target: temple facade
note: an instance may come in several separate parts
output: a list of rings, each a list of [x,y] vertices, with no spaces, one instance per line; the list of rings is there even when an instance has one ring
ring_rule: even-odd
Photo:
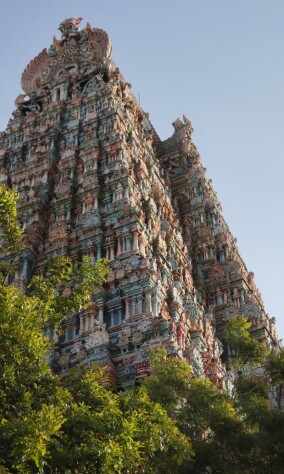
[[[173,121],[173,135],[165,141],[160,140],[153,126],[131,91],[131,86],[124,78],[111,58],[111,42],[107,33],[88,24],[79,30],[80,19],[67,19],[60,24],[61,40],[54,39],[49,49],[45,49],[27,66],[22,76],[23,93],[16,100],[16,110],[5,131],[0,134],[0,182],[16,188],[21,196],[20,217],[25,233],[25,248],[19,256],[14,282],[24,288],[33,273],[44,274],[46,258],[67,254],[75,261],[88,254],[95,262],[103,257],[109,260],[110,270],[107,283],[96,296],[85,312],[68,315],[62,336],[57,337],[52,362],[55,371],[61,374],[80,362],[87,364],[93,361],[108,365],[108,380],[120,388],[127,388],[149,372],[149,352],[164,346],[169,354],[184,358],[191,364],[195,373],[206,376],[221,388],[229,383],[222,361],[226,355],[221,341],[224,328],[228,319],[237,315],[246,315],[252,323],[252,335],[271,347],[277,344],[275,320],[267,315],[259,292],[237,249],[236,243],[222,215],[222,209],[211,183],[207,178],[197,150],[192,141],[193,128],[187,117]],[[9,261],[13,256],[1,253],[0,261]]]

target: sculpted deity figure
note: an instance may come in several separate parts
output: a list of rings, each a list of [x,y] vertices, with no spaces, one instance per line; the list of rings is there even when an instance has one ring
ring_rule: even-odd
[[[68,37],[76,35],[79,31],[79,27],[78,26],[81,22],[83,18],[80,17],[76,19],[75,18],[71,18],[67,19],[60,23],[59,28],[58,28],[61,32],[62,33],[62,37]]]

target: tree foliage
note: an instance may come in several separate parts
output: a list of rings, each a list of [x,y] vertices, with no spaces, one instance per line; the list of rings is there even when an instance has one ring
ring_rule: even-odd
[[[55,259],[51,259],[46,262],[47,266],[47,272],[44,277],[37,275],[32,278],[30,285],[33,296],[37,297],[38,302],[42,315],[42,322],[47,322],[54,326],[60,324],[65,317],[71,313],[75,313],[86,308],[87,304],[90,300],[92,295],[106,281],[107,267],[107,262],[103,258],[94,265],[90,258],[86,256],[83,257],[81,262],[73,264],[70,258],[66,256],[61,256]]]
[[[189,459],[192,452],[189,439],[180,433],[175,423],[161,406],[151,401],[145,389],[138,388],[125,394],[116,394],[100,385],[104,370],[96,368],[83,372],[74,371],[66,380],[64,384],[73,398],[66,411],[66,421],[62,428],[63,434],[56,442],[52,449],[52,455],[49,463],[51,472],[65,473],[72,465],[75,472],[84,473],[95,472],[108,473],[139,472],[144,470],[149,473],[172,472],[168,467],[169,463],[181,464],[185,459]]]
[[[107,272],[105,260],[93,264],[87,257],[74,265],[67,256],[46,262],[46,275],[33,277],[27,295],[15,287],[6,285],[11,263],[2,271],[0,290],[0,474],[55,474],[124,473],[199,474],[256,473],[260,474],[284,472],[284,415],[281,402],[282,388],[284,381],[284,351],[269,354],[264,346],[250,336],[250,325],[245,318],[232,318],[227,324],[226,339],[235,356],[232,364],[241,375],[236,379],[234,395],[230,396],[206,379],[193,376],[190,366],[183,360],[167,356],[166,350],[155,351],[150,358],[151,375],[127,393],[115,393],[103,385],[105,367],[79,367],[61,379],[53,375],[47,361],[52,344],[43,334],[47,324],[58,327],[67,315],[84,309],[93,294],[105,280]],[[0,187],[0,236],[5,249],[12,255],[17,255],[23,244],[23,234],[17,223],[16,193],[4,187]],[[263,377],[246,376],[244,368],[263,366]],[[273,405],[273,392],[277,403]]]
[[[94,265],[86,258],[72,269],[70,259],[63,257],[49,263],[47,279],[35,277],[31,284],[34,289],[28,296],[13,286],[0,285],[0,417],[0,457],[4,466],[12,472],[43,472],[45,461],[49,454],[49,445],[55,436],[60,434],[60,429],[65,422],[66,403],[71,395],[62,385],[59,379],[53,375],[47,361],[50,348],[50,343],[44,335],[43,331],[45,324],[60,324],[68,313],[84,308],[94,290],[104,281],[107,271],[106,264],[102,261]],[[71,285],[72,291],[64,292],[67,284]]]
[[[18,224],[17,219],[18,214],[17,209],[17,203],[20,198],[19,194],[15,191],[3,185],[0,185],[0,237],[2,240],[2,247],[8,252],[15,252],[20,250],[22,246],[23,231]]]
[[[251,324],[245,317],[233,317],[228,323],[225,330],[225,339],[230,348],[235,354],[234,358],[230,361],[233,366],[242,367],[247,364],[262,365],[266,359],[269,353],[269,351],[264,344],[257,340],[252,338],[249,331]]]
[[[283,472],[284,434],[284,413],[277,407],[271,407],[271,385],[268,379],[263,377],[256,378],[242,375],[236,379],[234,396],[232,397],[221,391],[207,379],[191,376],[187,363],[182,360],[167,358],[165,349],[153,354],[151,358],[151,376],[142,383],[152,400],[161,404],[176,422],[180,431],[191,439],[193,449],[195,453],[194,463],[185,462],[173,472],[180,473],[206,473],[210,467],[212,473],[258,473],[262,474],[273,473],[277,474]],[[277,361],[281,366],[282,352],[272,360],[278,368]],[[257,351],[255,361],[250,361],[259,364],[259,355]],[[166,390],[169,382],[170,388]]]
[[[102,385],[104,369],[95,366],[87,370],[82,367],[72,373],[64,380],[53,375],[47,361],[52,344],[44,335],[45,325],[59,326],[68,314],[84,309],[94,293],[105,280],[107,272],[106,262],[102,260],[94,264],[85,256],[81,262],[74,265],[68,257],[60,257],[46,262],[46,275],[33,277],[27,295],[14,286],[6,286],[9,267],[4,269],[0,288],[0,473],[48,473],[131,473],[146,472],[150,473],[173,472],[172,464],[179,465],[192,457],[191,441],[179,431],[174,420],[169,417],[165,409],[151,399],[143,387],[127,394],[114,393]],[[6,250],[15,254],[22,248],[23,234],[17,223],[16,193],[0,186],[0,225],[2,241]]]

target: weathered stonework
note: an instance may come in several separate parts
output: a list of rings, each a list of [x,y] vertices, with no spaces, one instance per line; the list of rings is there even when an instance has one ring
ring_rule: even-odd
[[[131,88],[111,59],[111,42],[107,33],[87,25],[81,32],[78,27],[80,20],[68,19],[60,24],[61,40],[54,39],[51,47],[42,51],[27,67],[22,76],[23,94],[16,99],[17,108],[5,131],[0,134],[0,181],[18,190],[22,197],[20,208],[21,221],[26,233],[26,248],[20,254],[15,283],[24,287],[33,272],[44,273],[46,257],[68,254],[75,260],[86,254],[97,260],[104,256],[111,262],[108,282],[84,313],[67,317],[65,335],[57,341],[52,361],[55,372],[62,373],[79,362],[88,363],[92,361],[107,364],[109,381],[125,389],[149,372],[148,355],[157,347],[167,347],[168,353],[188,359],[196,373],[205,375],[220,387],[229,383],[220,357],[222,350],[220,339],[226,322],[231,315],[244,314],[250,318],[254,335],[266,344],[275,345],[277,341],[274,318],[270,319],[265,312],[261,297],[237,249],[235,240],[223,218],[220,204],[202,165],[198,152],[191,140],[193,127],[186,116],[173,122],[174,134],[168,139],[161,142],[149,119],[131,92]],[[1,260],[9,260],[12,256],[1,254]]]

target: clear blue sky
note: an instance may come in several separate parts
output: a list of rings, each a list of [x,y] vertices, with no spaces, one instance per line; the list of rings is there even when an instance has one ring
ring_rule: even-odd
[[[28,62],[52,42],[53,35],[60,36],[57,29],[62,19],[83,16],[82,26],[88,20],[91,25],[105,29],[111,36],[113,44],[113,58],[127,80],[133,84],[134,93],[140,94],[142,108],[149,112],[153,123],[162,140],[172,134],[172,121],[186,113],[195,127],[194,140],[200,151],[204,164],[222,203],[225,217],[234,235],[238,240],[239,249],[249,269],[255,273],[255,281],[263,296],[267,312],[277,317],[279,334],[284,338],[284,291],[283,284],[284,262],[283,238],[284,228],[282,211],[283,195],[284,58],[284,0],[107,0],[102,1],[90,0],[9,1],[2,0],[1,7],[0,109],[1,113],[0,131],[4,129],[14,107],[14,100],[21,91],[20,76]]]

